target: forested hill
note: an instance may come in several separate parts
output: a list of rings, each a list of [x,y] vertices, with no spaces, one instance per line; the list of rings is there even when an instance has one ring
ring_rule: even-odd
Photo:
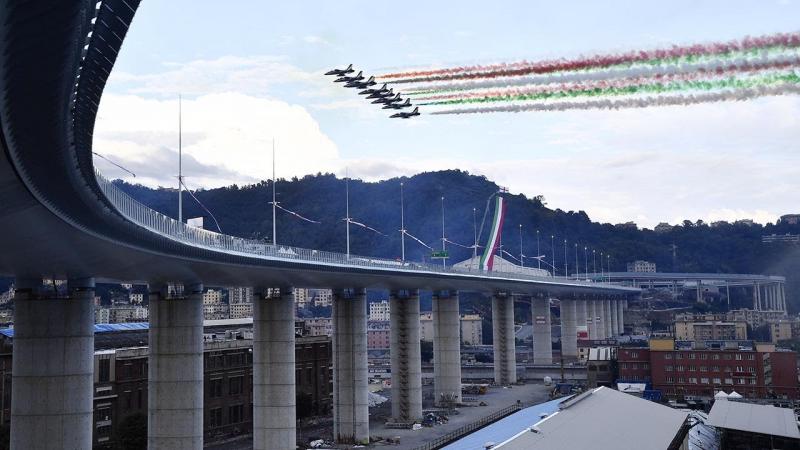
[[[760,236],[768,234],[800,233],[800,226],[783,224],[774,225],[718,224],[714,226],[688,220],[669,231],[661,233],[592,222],[585,212],[554,210],[547,207],[544,199],[504,194],[509,205],[503,229],[503,244],[514,256],[519,254],[519,224],[523,225],[524,255],[536,255],[536,230],[540,231],[541,253],[551,258],[551,235],[555,236],[555,264],[560,275],[564,269],[564,238],[568,241],[567,262],[571,273],[575,268],[575,242],[580,245],[579,266],[584,271],[583,246],[610,254],[612,271],[625,271],[625,262],[642,259],[656,262],[660,271],[759,273],[787,275],[791,279],[786,291],[791,303],[800,296],[800,247],[789,244],[763,244]],[[400,180],[404,183],[406,230],[432,247],[441,247],[441,196],[445,197],[445,232],[448,239],[466,246],[473,243],[473,208],[477,210],[477,222],[480,227],[487,199],[500,188],[493,181],[461,171],[449,170],[375,182],[351,180],[349,184],[351,218],[381,231],[384,235],[351,225],[351,252],[355,254],[395,258],[400,257]],[[328,173],[289,180],[277,180],[277,197],[281,206],[320,223],[310,223],[279,210],[277,224],[278,243],[341,252],[345,252],[345,181]],[[271,181],[253,185],[237,186],[197,191],[195,195],[218,219],[223,232],[247,238],[272,239]],[[177,217],[177,195],[175,189],[154,189],[117,181],[120,187],[145,204],[172,217]],[[213,222],[189,195],[184,194],[184,217],[205,216],[206,229],[214,229]],[[406,239],[406,258],[416,260],[428,258],[431,251],[410,239]],[[460,261],[471,256],[471,249],[447,245],[453,261]],[[480,242],[485,242],[489,230],[486,224]],[[676,256],[673,261],[672,244],[676,245]]]

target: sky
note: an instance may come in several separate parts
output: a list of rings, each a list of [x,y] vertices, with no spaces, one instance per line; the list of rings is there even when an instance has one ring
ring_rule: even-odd
[[[646,228],[664,222],[752,219],[762,223],[773,222],[781,215],[800,211],[796,196],[800,183],[800,96],[762,98],[753,101],[633,110],[507,113],[451,116],[422,115],[410,120],[396,120],[322,74],[350,63],[367,74],[380,74],[394,69],[558,58],[724,40],[799,30],[800,0],[722,1],[507,1],[501,5],[483,1],[436,2],[411,0],[387,3],[340,0],[336,2],[292,2],[181,0],[141,2],[102,99],[95,133],[94,150],[138,174],[135,179],[99,158],[95,163],[105,175],[153,186],[176,186],[178,135],[178,98],[181,94],[183,167],[186,183],[191,189],[247,184],[272,177],[272,139],[275,143],[278,178],[330,172],[370,181],[427,171],[456,168],[483,175],[516,193],[544,196],[549,207],[587,212],[593,220],[614,223],[632,221]]]

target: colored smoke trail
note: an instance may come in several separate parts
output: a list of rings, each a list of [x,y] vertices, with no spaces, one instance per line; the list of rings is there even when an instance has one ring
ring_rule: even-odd
[[[748,78],[728,78],[716,80],[682,81],[665,83],[657,81],[645,84],[622,85],[616,86],[612,85],[604,87],[598,86],[575,90],[560,90],[513,95],[503,95],[490,97],[463,98],[423,103],[419,105],[450,105],[516,101],[555,100],[570,98],[587,97],[666,94],[675,92],[706,91],[723,89],[736,90],[781,84],[791,84],[800,85],[800,76],[792,72],[787,74],[779,74],[760,76]]]
[[[638,77],[604,80],[581,83],[574,83],[552,84],[540,86],[528,86],[520,88],[510,87],[492,90],[481,90],[444,94],[420,96],[416,99],[423,105],[448,100],[527,95],[563,91],[571,91],[616,88],[674,81],[691,81],[705,78],[710,79],[760,72],[766,69],[774,70],[779,69],[800,69],[800,58],[798,61],[772,64],[768,66],[751,67],[747,69],[739,67],[711,72],[700,71],[671,74],[660,74],[650,77]]]
[[[595,109],[610,110],[653,107],[658,106],[683,106],[697,104],[730,101],[743,101],[761,97],[800,93],[800,87],[796,84],[784,84],[775,86],[761,86],[733,91],[711,92],[688,95],[684,94],[618,99],[596,99],[578,102],[574,101],[522,104],[515,104],[481,107],[464,108],[436,111],[429,114],[437,115],[450,115],[503,112],[550,111],[585,110]]]
[[[466,66],[454,68],[404,72],[385,74],[379,77],[387,81],[403,83],[482,78],[502,76],[516,76],[608,67],[614,65],[682,57],[692,57],[706,55],[727,55],[734,52],[773,47],[800,48],[800,33],[780,33],[756,38],[747,37],[743,39],[725,42],[684,46],[674,46],[667,49],[634,51],[620,54],[599,55],[574,59],[548,60],[537,62],[524,61],[512,63]]]
[[[789,53],[769,54],[765,53],[755,57],[742,57],[730,60],[714,58],[691,64],[684,64],[660,66],[632,67],[622,70],[613,68],[609,69],[592,71],[567,72],[562,74],[540,75],[510,78],[462,81],[422,85],[404,94],[415,96],[425,96],[481,89],[498,88],[510,88],[516,86],[531,86],[561,83],[599,81],[623,78],[637,78],[699,73],[714,74],[736,70],[744,72],[774,68],[800,67],[800,52],[793,50]]]

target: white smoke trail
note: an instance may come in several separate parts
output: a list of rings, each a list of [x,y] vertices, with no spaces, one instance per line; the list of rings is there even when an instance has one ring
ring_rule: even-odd
[[[443,83],[433,83],[415,86],[411,92],[436,91],[461,91],[486,88],[496,88],[532,85],[542,85],[560,83],[610,80],[619,78],[650,77],[661,75],[673,75],[690,74],[702,71],[711,72],[719,70],[732,70],[745,67],[762,67],[766,68],[781,65],[800,67],[800,53],[795,51],[774,55],[766,52],[756,57],[733,59],[716,59],[697,63],[676,65],[654,66],[637,66],[628,68],[575,72],[566,72],[558,74],[540,75],[486,79],[467,81]]]
[[[773,86],[765,86],[745,89],[684,95],[649,96],[633,98],[615,99],[601,99],[577,102],[571,101],[544,103],[511,104],[499,106],[450,109],[431,112],[430,114],[439,115],[466,114],[504,112],[555,111],[601,109],[611,110],[633,108],[643,108],[657,106],[664,106],[687,105],[728,101],[742,101],[764,96],[772,96],[790,94],[800,94],[800,86],[793,84],[781,84]]]

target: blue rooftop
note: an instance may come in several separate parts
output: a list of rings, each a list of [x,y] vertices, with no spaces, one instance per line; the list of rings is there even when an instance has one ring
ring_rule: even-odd
[[[98,333],[126,331],[149,330],[149,322],[138,322],[134,323],[101,324],[94,324],[94,332]],[[0,334],[9,338],[14,338],[14,328],[5,328],[0,330]]]
[[[464,437],[442,448],[442,450],[484,450],[486,442],[492,442],[498,444],[508,439],[541,420],[541,415],[545,414],[549,415],[555,412],[559,409],[559,403],[567,399],[567,396],[529,407],[521,410],[498,421]]]

